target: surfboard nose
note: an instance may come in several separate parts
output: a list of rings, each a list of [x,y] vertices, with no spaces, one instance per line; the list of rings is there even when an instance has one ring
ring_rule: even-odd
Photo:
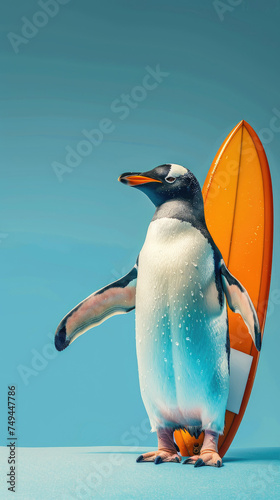
[[[66,339],[66,333],[65,326],[63,326],[60,330],[56,332],[55,339],[55,346],[58,351],[62,351],[63,350],[69,345],[70,341]]]

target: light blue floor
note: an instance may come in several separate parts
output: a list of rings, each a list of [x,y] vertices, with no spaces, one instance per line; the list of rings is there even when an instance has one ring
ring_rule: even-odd
[[[15,495],[7,491],[6,483],[8,448],[0,447],[0,498],[3,500],[15,498],[25,500],[57,499],[61,500],[82,499],[139,499],[143,500],[166,499],[227,499],[242,500],[263,498],[270,499],[280,499],[280,448],[268,448],[244,450],[240,449],[231,449],[224,460],[223,468],[202,467],[196,469],[192,466],[173,463],[157,465],[149,463],[136,464],[136,457],[148,448],[110,447],[63,448],[17,448],[17,489]]]

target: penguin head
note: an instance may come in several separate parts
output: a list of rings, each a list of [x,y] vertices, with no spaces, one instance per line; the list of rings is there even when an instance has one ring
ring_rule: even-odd
[[[196,178],[192,172],[184,167],[176,164],[165,164],[157,167],[152,170],[142,173],[134,173],[128,172],[121,175],[118,180],[124,184],[137,188],[145,193],[157,207],[168,201],[176,199],[179,200],[188,201],[192,204],[201,204],[202,200],[201,188]]]

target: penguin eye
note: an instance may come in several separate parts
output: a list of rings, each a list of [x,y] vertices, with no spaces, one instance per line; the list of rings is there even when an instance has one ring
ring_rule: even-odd
[[[177,179],[171,176],[169,176],[164,179],[169,183],[174,183],[175,181]]]

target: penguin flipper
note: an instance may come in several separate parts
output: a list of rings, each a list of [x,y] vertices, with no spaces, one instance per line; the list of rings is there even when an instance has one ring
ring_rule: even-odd
[[[110,317],[114,315],[127,313],[135,308],[135,302],[137,275],[137,263],[130,272],[120,279],[95,292],[81,302],[68,313],[62,320],[58,326],[55,335],[55,347],[60,351],[64,349],[78,337],[93,327],[98,325]]]
[[[228,270],[223,260],[222,259],[220,267],[222,286],[227,299],[228,304],[231,310],[241,315],[246,325],[258,351],[261,349],[261,332],[258,317],[254,306],[246,290],[243,286]]]

